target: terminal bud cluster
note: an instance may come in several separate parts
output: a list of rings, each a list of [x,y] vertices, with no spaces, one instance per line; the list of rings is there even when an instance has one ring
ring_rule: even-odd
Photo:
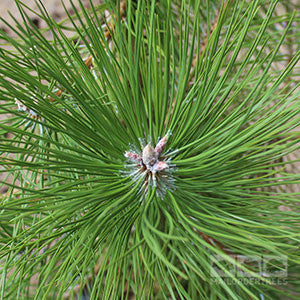
[[[171,173],[174,169],[174,165],[170,164],[170,159],[162,155],[162,153],[165,148],[170,133],[168,132],[163,138],[159,140],[154,148],[150,142],[145,145],[141,143],[142,150],[139,154],[137,151],[126,151],[124,155],[127,159],[128,163],[126,166],[128,170],[125,174],[130,176],[132,180],[136,183],[142,182],[140,190],[143,194],[147,194],[149,190],[149,186],[155,188],[157,196],[162,198],[167,190],[174,190],[174,180]]]

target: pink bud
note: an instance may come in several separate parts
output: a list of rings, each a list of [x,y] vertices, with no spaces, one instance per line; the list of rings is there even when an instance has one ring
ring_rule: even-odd
[[[136,163],[140,163],[141,161],[141,156],[133,152],[130,152],[126,151],[125,153],[125,157],[129,158],[132,161]]]
[[[166,170],[168,167],[169,169],[169,165],[164,161],[158,161],[153,167],[153,172],[158,172]]]
[[[155,148],[155,152],[158,154],[161,154],[165,147],[169,134],[166,134],[157,144]]]

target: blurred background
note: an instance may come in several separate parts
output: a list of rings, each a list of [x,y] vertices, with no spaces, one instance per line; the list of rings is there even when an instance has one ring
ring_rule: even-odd
[[[16,5],[14,0],[0,0],[0,16],[7,21],[12,25],[13,23],[9,14],[9,12],[16,18],[21,21],[21,17],[18,11],[17,5]],[[66,14],[62,4],[61,5],[61,0],[43,0],[41,1],[48,12],[54,19],[56,21],[63,20],[66,16]],[[32,16],[32,20],[36,25],[37,27],[42,28],[45,26],[44,22],[39,18],[32,12],[28,15]],[[38,11],[37,6],[34,0],[22,0],[22,2],[34,11]],[[13,36],[13,32],[12,31],[7,24],[0,20],[0,28],[9,34]],[[69,2],[70,1],[64,1],[66,7],[69,13],[72,14],[73,10]],[[82,2],[87,8],[89,5],[89,0],[82,0]],[[102,2],[102,0],[93,0],[93,3],[96,5]],[[76,5],[76,0],[73,2],[77,7],[80,5]]]

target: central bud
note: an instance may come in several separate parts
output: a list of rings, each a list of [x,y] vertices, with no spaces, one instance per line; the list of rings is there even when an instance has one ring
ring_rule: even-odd
[[[126,151],[124,154],[128,161],[126,168],[130,170],[124,173],[128,174],[135,183],[142,182],[140,190],[143,194],[147,194],[149,190],[149,186],[156,188],[156,195],[162,198],[167,190],[174,190],[174,180],[171,174],[174,166],[170,164],[170,159],[163,155],[162,154],[168,139],[170,132],[163,137],[163,138],[159,140],[154,149],[150,142],[146,145],[141,143],[142,150],[140,154],[136,151]]]
[[[142,160],[145,165],[149,169],[157,162],[158,154],[153,147],[149,144],[143,149],[142,156]]]

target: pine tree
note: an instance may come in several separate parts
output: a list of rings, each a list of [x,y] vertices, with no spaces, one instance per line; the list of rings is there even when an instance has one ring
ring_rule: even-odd
[[[85,8],[82,2],[71,3],[74,13],[65,21],[58,23],[48,14],[40,0],[36,15],[47,23],[47,28],[41,32],[27,15],[31,8],[21,1],[16,0],[23,22],[2,20],[16,34],[14,39],[1,30],[0,69],[0,112],[7,116],[0,124],[0,159],[3,172],[12,178],[8,192],[1,198],[0,227],[1,299],[286,299],[298,299],[300,291],[299,175],[298,171],[300,107],[299,101],[300,13],[294,1],[255,0],[235,1],[166,0],[108,1]]]

